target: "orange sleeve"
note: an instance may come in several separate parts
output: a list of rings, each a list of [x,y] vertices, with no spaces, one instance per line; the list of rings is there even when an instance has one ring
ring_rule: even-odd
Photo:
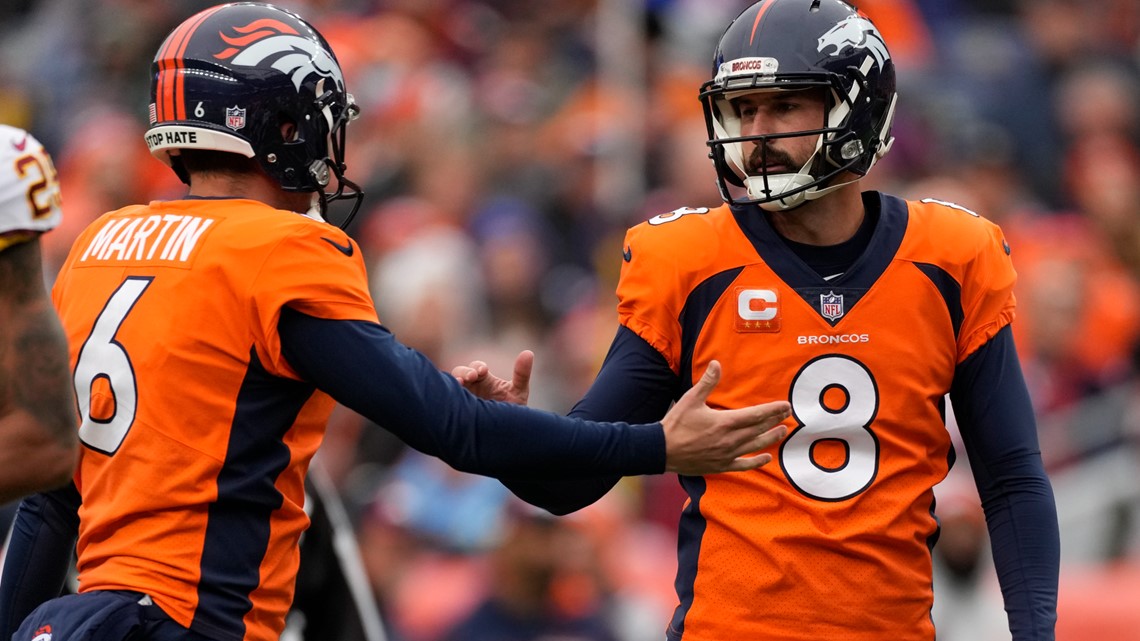
[[[623,261],[617,290],[619,322],[645,340],[664,356],[672,369],[678,371],[680,360],[680,347],[679,306],[675,300],[678,287],[669,281],[675,277],[675,266],[667,260],[668,252],[663,252],[657,243],[649,242],[660,240],[661,235],[650,237],[644,233],[653,228],[644,223],[627,231],[624,247],[628,259]]]
[[[326,225],[306,225],[282,240],[267,257],[253,285],[253,303],[258,321],[257,355],[271,371],[292,378],[299,378],[283,359],[277,329],[281,308],[286,306],[315,317],[340,320],[356,320],[378,322],[377,315],[369,290],[365,266],[358,246],[342,230]],[[352,248],[352,256],[346,255],[333,244]]]
[[[1015,312],[1015,298],[1013,292],[1016,276],[1010,254],[1010,248],[1000,228],[991,222],[982,219],[987,228],[978,245],[978,252],[967,266],[966,278],[963,283],[962,299],[964,320],[959,336],[958,362],[962,362],[1013,320]]]

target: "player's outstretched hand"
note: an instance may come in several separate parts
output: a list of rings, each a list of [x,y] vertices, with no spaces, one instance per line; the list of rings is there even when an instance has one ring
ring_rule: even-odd
[[[481,361],[472,361],[468,366],[455,366],[450,373],[461,385],[480,398],[526,405],[529,397],[529,384],[534,362],[534,352],[525,349],[516,358],[512,379],[508,381],[491,374],[486,363]]]
[[[755,469],[770,462],[773,456],[769,453],[755,453],[776,443],[786,435],[788,428],[780,423],[790,415],[790,405],[783,400],[737,409],[715,410],[706,405],[706,399],[720,380],[721,367],[718,361],[711,361],[701,379],[673,405],[662,421],[666,440],[666,470],[685,475],[698,475]]]

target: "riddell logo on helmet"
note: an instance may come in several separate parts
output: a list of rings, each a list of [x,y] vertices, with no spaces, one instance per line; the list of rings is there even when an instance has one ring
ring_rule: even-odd
[[[229,47],[213,56],[221,60],[230,59],[232,65],[246,67],[259,67],[266,64],[276,70],[288,75],[299,93],[306,80],[314,74],[334,81],[339,89],[343,89],[344,83],[340,69],[329,53],[314,40],[300,36],[294,28],[280,21],[269,19],[262,19],[241,27],[232,28],[238,35],[218,34]]]

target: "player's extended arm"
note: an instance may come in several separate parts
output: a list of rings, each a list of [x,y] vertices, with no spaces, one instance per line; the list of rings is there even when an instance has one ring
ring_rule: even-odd
[[[613,475],[545,479],[501,477],[500,482],[523,501],[546,510],[555,515],[566,515],[592,504],[602,498],[621,480],[622,475]],[[467,389],[481,398],[525,404],[529,396],[529,382],[534,360],[533,352],[523,351],[516,360],[511,381],[494,376],[483,361],[475,361],[466,366],[458,366],[452,369],[452,374]],[[639,421],[625,415],[613,412],[599,414],[633,422],[649,422],[665,413],[672,400],[667,397],[660,410]],[[615,370],[606,366],[612,362],[608,355],[591,389],[591,393],[607,386],[607,372]],[[569,415],[574,416],[583,402],[590,398],[590,392],[575,407]],[[614,383],[630,380],[619,376]],[[615,352],[611,345],[610,356]],[[589,418],[588,414],[577,417]]]
[[[791,413],[787,403],[779,402],[732,410],[713,410],[703,402],[720,377],[716,365],[660,423],[634,425],[623,423],[595,423],[511,404],[481,400],[462,389],[458,382],[421,354],[399,343],[389,331],[376,323],[319,319],[285,308],[278,326],[285,358],[298,373],[348,407],[378,423],[421,452],[437,456],[459,470],[493,476],[543,477],[564,475],[655,474],[669,470],[692,474],[753,469],[767,462],[765,455],[748,456],[781,435],[777,425]]]
[[[59,489],[27,497],[19,506],[4,561],[3,573],[0,577],[0,638],[9,639],[27,615],[40,604],[60,595],[70,566],[77,536],[80,497],[73,483]]]
[[[75,405],[69,371],[66,338],[45,289],[38,240],[34,239],[0,251],[0,504],[34,492],[59,487],[68,482],[75,467],[78,447]]]
[[[593,477],[555,478],[541,479],[501,477],[500,481],[516,496],[526,502],[557,515],[566,515],[592,504],[607,494],[622,479],[621,474]],[[529,396],[529,383],[535,355],[528,350],[519,354],[516,360],[511,381],[493,375],[484,361],[474,361],[467,365],[454,367],[451,373],[464,387],[481,398],[525,405]],[[603,415],[633,422],[648,422],[664,415],[672,399],[667,397],[659,412],[652,413],[640,421],[612,412]],[[592,387],[593,391],[605,386],[606,373],[614,369],[605,367],[613,361],[608,357]],[[574,416],[582,402],[569,415]],[[618,376],[619,381],[629,380]],[[615,352],[611,346],[610,356]]]
[[[992,339],[958,366],[951,391],[951,399],[982,502],[990,535],[993,556],[1014,641],[1054,641],[1060,550],[1058,519],[1053,492],[1040,455],[1033,409],[1019,363],[1010,327],[1006,326]]]
[[[619,420],[634,423],[650,422],[664,415],[680,392],[681,382],[661,354],[642,338],[622,325],[617,332],[601,368],[589,390],[570,412],[573,417],[597,420]],[[557,478],[535,479],[503,478],[502,482],[517,496],[527,502],[559,515],[567,514],[592,504],[610,491],[622,476],[611,475],[581,478]],[[477,383],[481,394],[496,389],[500,395],[493,398],[526,397],[519,388],[519,381],[529,381],[529,361],[524,352],[516,363],[513,381],[509,382],[492,377],[481,362],[455,368],[452,373],[471,388]],[[770,435],[775,439],[782,437],[783,431],[774,431]]]

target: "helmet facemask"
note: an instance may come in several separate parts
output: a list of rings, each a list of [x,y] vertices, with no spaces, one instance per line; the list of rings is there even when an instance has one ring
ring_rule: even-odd
[[[826,79],[809,79],[783,78],[777,82],[756,74],[748,77],[731,79],[726,82],[710,81],[702,88],[701,98],[705,105],[706,124],[710,132],[710,156],[717,167],[722,198],[732,204],[753,203],[768,211],[784,211],[820,197],[848,183],[831,184],[838,175],[849,171],[859,176],[865,175],[878,158],[885,154],[893,140],[869,149],[871,142],[860,139],[851,119],[860,114],[855,106],[866,85],[858,80],[845,84],[843,76],[833,75]],[[824,93],[824,116],[818,128],[789,132],[745,136],[741,134],[741,120],[732,101],[745,94],[757,92],[810,90],[819,87]],[[749,173],[746,168],[746,155],[755,146],[761,155],[761,167],[766,166],[770,141],[814,135],[816,139],[814,152],[797,171],[779,174]],[[880,129],[889,131],[894,105],[893,101]],[[852,68],[851,75],[857,79],[864,77]]]
[[[345,177],[345,153],[348,124],[359,116],[359,109],[352,94],[344,94],[343,104],[337,104],[335,92],[328,90],[315,100],[319,116],[327,126],[328,133],[325,137],[325,154],[312,162],[306,171],[315,188],[317,213],[324,219],[328,220],[329,205],[334,202],[344,200],[352,200],[351,208],[337,224],[342,229],[347,228],[355,216],[362,202],[363,192],[357,184]],[[336,190],[330,193],[326,190],[331,181],[330,175],[336,179]]]
[[[804,202],[804,191],[814,183],[813,169],[821,163],[820,152],[826,131],[822,115],[819,128],[792,132],[752,135],[743,135],[739,108],[735,101],[746,94],[767,92],[812,90],[816,85],[809,84],[795,87],[776,87],[725,91],[707,98],[714,103],[710,125],[715,134],[710,144],[713,156],[732,172],[729,178],[732,185],[744,188],[744,197],[747,201],[760,203],[763,208],[776,211],[791,208]],[[752,164],[762,168],[770,165],[769,156],[774,153],[771,143],[778,140],[815,136],[814,152],[794,171],[775,174],[749,169],[750,157],[758,154],[761,162]]]
[[[729,204],[754,204],[771,211],[789,210],[859,179],[891,148],[890,130],[896,101],[894,65],[874,24],[848,4],[834,0],[825,0],[822,4],[805,0],[762,0],[743,12],[724,32],[714,57],[713,78],[702,85],[700,94],[708,132],[708,142],[722,197]],[[823,114],[818,125],[805,130],[744,136],[734,101],[743,95],[758,92],[799,91],[812,89],[824,92]],[[766,174],[762,169],[749,172],[748,153],[760,153],[759,168],[771,166],[767,161],[775,140],[814,136],[814,151],[799,168],[774,168],[782,173]]]
[[[343,229],[347,227],[357,212],[363,199],[363,193],[358,185],[344,176],[347,124],[358,117],[359,110],[352,95],[337,89],[324,89],[325,80],[321,79],[316,86],[317,96],[303,112],[295,115],[283,111],[279,117],[282,123],[288,122],[295,126],[292,138],[274,143],[264,143],[258,158],[260,165],[285,191],[314,194],[313,205],[308,213],[328,221],[329,204],[342,200],[353,200],[351,208],[336,224]],[[335,192],[326,191],[334,177],[336,181]]]

